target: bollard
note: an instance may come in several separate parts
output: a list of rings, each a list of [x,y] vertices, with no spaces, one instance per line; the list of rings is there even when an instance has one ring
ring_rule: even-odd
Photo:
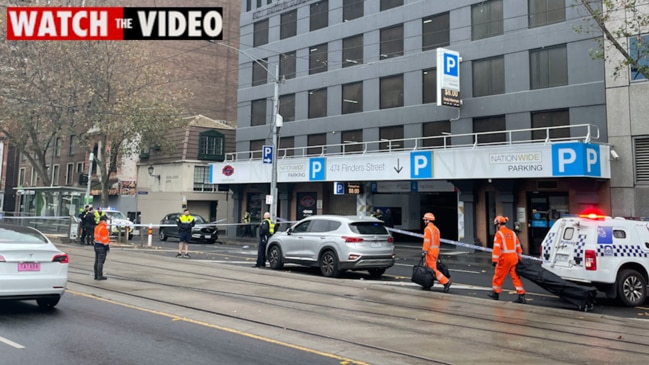
[[[152,224],[150,224],[148,228],[148,245],[149,247],[152,246],[152,242],[153,230]]]

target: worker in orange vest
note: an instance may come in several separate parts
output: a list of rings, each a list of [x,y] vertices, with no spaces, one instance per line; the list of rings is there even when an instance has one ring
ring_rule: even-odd
[[[447,293],[450,289],[452,282],[437,269],[437,263],[440,250],[440,232],[433,222],[436,219],[433,213],[427,212],[423,217],[425,225],[424,232],[424,238],[422,250],[422,256],[426,256],[426,264],[430,269],[434,271],[437,281],[444,286],[444,292]]]
[[[496,231],[494,238],[492,257],[492,261],[495,271],[492,282],[493,292],[487,295],[495,300],[499,300],[499,295],[502,291],[502,286],[506,276],[509,273],[519,298],[514,302],[526,304],[525,291],[522,282],[516,272],[516,266],[522,253],[522,249],[518,238],[514,232],[505,226],[509,218],[501,216],[497,216],[494,220]]]
[[[103,274],[103,268],[109,248],[109,244],[110,240],[109,236],[109,232],[107,224],[108,217],[105,215],[99,216],[99,223],[94,230],[94,249],[95,253],[94,272],[94,279],[97,280],[108,280]]]

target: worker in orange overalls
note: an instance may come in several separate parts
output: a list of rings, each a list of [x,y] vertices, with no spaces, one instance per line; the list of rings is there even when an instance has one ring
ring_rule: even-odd
[[[452,282],[437,269],[437,262],[440,251],[440,232],[433,222],[435,218],[434,214],[429,212],[422,216],[425,224],[424,233],[424,237],[422,251],[422,256],[426,256],[426,265],[434,271],[437,280],[444,286],[444,292],[448,293]]]
[[[105,215],[99,216],[99,224],[95,227],[94,234],[94,249],[95,253],[94,272],[94,280],[108,280],[103,274],[103,268],[109,248],[110,239],[107,224],[108,217]]]
[[[508,273],[511,278],[518,295],[516,302],[526,304],[525,293],[522,282],[516,272],[516,266],[522,253],[522,249],[518,238],[514,232],[506,227],[505,225],[509,217],[497,216],[494,220],[496,231],[494,238],[492,261],[495,271],[492,282],[493,292],[487,295],[495,300],[499,300],[499,295],[502,291],[502,285]]]

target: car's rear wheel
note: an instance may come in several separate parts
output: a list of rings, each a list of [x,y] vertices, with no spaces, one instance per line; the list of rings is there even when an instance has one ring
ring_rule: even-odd
[[[270,268],[275,270],[279,270],[283,268],[283,264],[281,248],[277,245],[273,245],[269,248],[267,258],[269,262]]]
[[[323,276],[328,277],[338,277],[340,274],[338,259],[336,255],[333,251],[326,251],[321,255],[320,262],[320,270]]]
[[[37,303],[40,308],[45,309],[49,309],[53,308],[57,305],[60,300],[60,296],[55,298],[41,298],[36,300]]]
[[[643,304],[646,297],[647,283],[645,278],[635,270],[626,269],[622,271],[618,277],[617,284],[618,296],[620,300],[625,306],[634,307]]]
[[[375,268],[373,269],[368,269],[368,271],[371,277],[375,278],[379,278],[385,273],[386,269],[384,268]]]
[[[165,241],[169,238],[168,237],[164,232],[162,229],[159,232],[159,238],[161,241]]]

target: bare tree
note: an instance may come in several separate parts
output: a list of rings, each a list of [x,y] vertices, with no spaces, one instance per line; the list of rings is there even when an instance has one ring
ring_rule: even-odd
[[[585,0],[575,0],[578,6],[583,7],[587,12],[589,17],[593,22],[590,26],[594,27],[603,33],[605,41],[600,38],[596,39],[600,42],[600,49],[591,52],[592,57],[598,59],[609,59],[605,53],[612,51],[616,51],[622,56],[621,60],[614,65],[614,76],[618,77],[620,72],[630,66],[631,70],[649,79],[649,35],[649,0],[605,0],[601,1]],[[590,30],[587,28],[579,27],[575,29],[580,32]],[[633,47],[627,48],[627,40],[633,43]]]

